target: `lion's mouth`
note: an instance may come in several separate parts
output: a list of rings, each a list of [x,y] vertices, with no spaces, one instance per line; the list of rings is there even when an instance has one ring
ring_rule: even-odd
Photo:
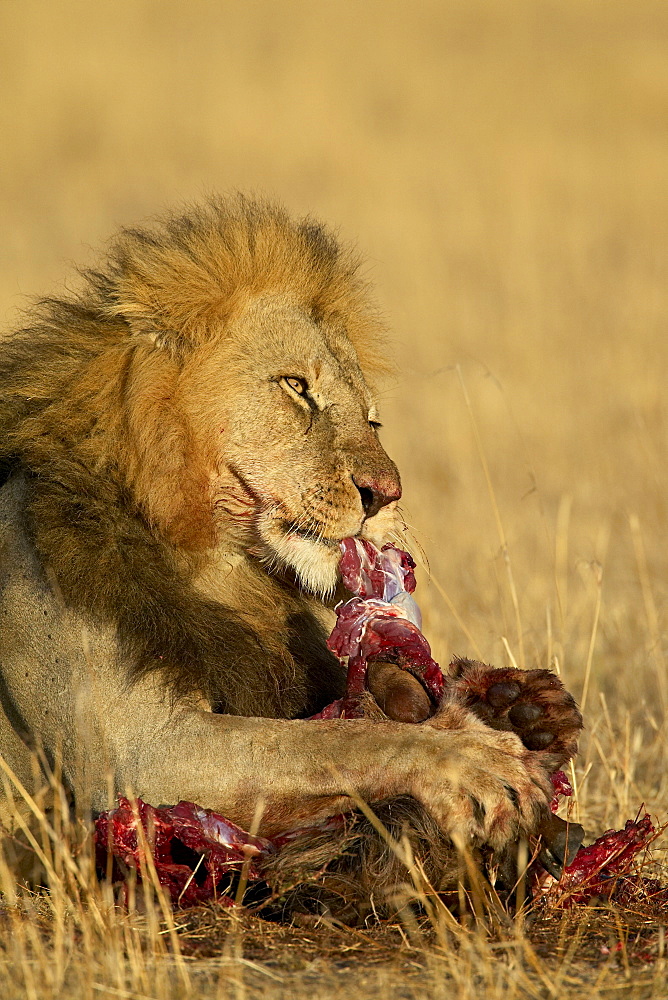
[[[324,534],[324,526],[313,523],[306,525],[284,518],[269,517],[258,524],[261,544],[255,552],[271,573],[280,573],[283,568],[296,575],[301,588],[322,598],[328,597],[335,589],[338,577],[339,539]]]
[[[323,529],[318,529],[299,527],[285,521],[282,526],[285,536],[297,536],[306,540],[333,548],[337,548],[340,543],[340,538],[328,538],[323,533]]]
[[[379,515],[372,520],[381,522],[371,538],[371,519],[345,524],[338,525],[328,524],[313,517],[290,518],[285,507],[279,511],[274,507],[267,508],[258,519],[257,526],[260,544],[246,551],[260,558],[270,573],[275,574],[286,570],[295,575],[301,588],[324,599],[329,599],[335,591],[339,578],[340,545],[342,538],[356,536],[369,539],[380,548],[387,540],[388,528],[393,526]]]

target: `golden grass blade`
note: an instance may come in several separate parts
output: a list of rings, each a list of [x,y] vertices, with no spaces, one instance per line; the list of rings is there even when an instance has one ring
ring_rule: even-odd
[[[469,415],[479,460],[482,468],[487,488],[490,503],[496,524],[501,551],[506,569],[511,600],[515,615],[515,623],[517,632],[518,652],[518,661],[521,666],[525,667],[524,640],[517,592],[508,545],[483,444],[475,414],[460,366],[456,365],[456,369],[461,389]]]

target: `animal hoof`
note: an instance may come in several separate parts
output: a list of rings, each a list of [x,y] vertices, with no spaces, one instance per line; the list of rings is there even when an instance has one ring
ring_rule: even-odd
[[[539,829],[542,845],[538,858],[540,862],[547,871],[556,878],[560,878],[564,868],[572,863],[584,839],[584,829],[580,824],[568,822],[557,816],[550,815]]]
[[[388,718],[398,722],[417,723],[425,721],[432,712],[432,704],[430,698],[418,680],[411,674],[392,663],[376,661],[368,665],[367,683],[370,691],[379,706]]]

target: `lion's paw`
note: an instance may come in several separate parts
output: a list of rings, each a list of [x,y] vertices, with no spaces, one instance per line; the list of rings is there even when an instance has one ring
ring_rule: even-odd
[[[573,698],[556,675],[545,669],[522,670],[511,668],[494,668],[478,661],[457,658],[450,666],[449,676],[446,680],[446,691],[492,729],[515,733],[527,749],[539,754],[543,765],[553,771],[562,767],[576,754],[579,734],[582,728],[582,717]]]
[[[455,711],[438,712],[419,728],[438,730],[425,754],[413,793],[431,812],[447,834],[455,841],[499,849],[517,840],[519,836],[536,833],[546,815],[552,786],[542,760],[528,751],[514,733],[493,731],[459,707],[451,706]],[[463,715],[458,729],[455,716],[458,710]]]

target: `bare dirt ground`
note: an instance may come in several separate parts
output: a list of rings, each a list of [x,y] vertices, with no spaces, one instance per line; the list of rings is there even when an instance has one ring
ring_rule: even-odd
[[[26,296],[58,290],[116,227],[213,190],[247,189],[275,195],[295,212],[322,216],[360,244],[388,321],[398,370],[381,399],[385,443],[403,471],[406,512],[423,566],[418,595],[437,659],[469,654],[497,664],[551,665],[582,701],[587,728],[574,772],[577,817],[592,836],[633,816],[642,802],[661,823],[668,819],[667,646],[668,372],[668,11],[659,1],[427,0],[316,4],[302,0],[232,4],[142,0],[23,2],[0,4],[0,211],[0,307],[4,329],[15,324]],[[68,862],[69,847],[53,851],[55,888],[49,898],[12,898],[12,872],[3,872],[1,995],[8,998],[332,997],[381,995],[389,997],[665,997],[663,917],[604,906],[503,927],[474,924],[459,931],[442,916],[420,927],[395,924],[354,931],[333,926],[285,927],[208,908],[170,916],[152,908],[125,915]],[[653,865],[662,872],[666,837],[654,844]]]

